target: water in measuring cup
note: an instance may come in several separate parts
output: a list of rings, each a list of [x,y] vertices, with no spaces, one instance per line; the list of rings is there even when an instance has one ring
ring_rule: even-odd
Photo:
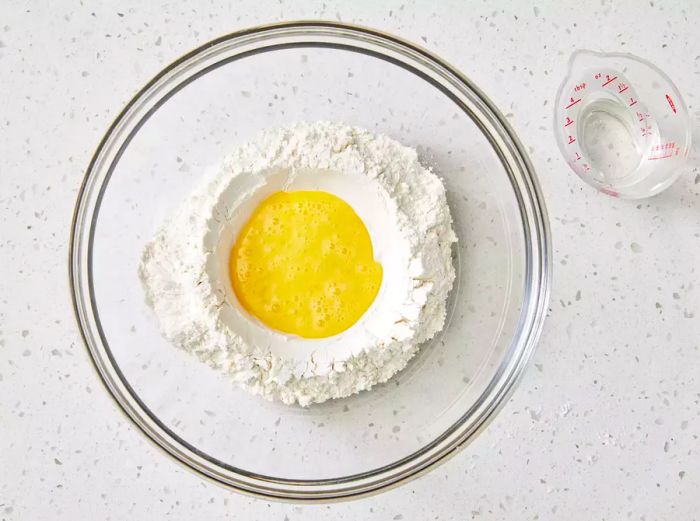
[[[608,99],[599,99],[586,102],[580,109],[579,137],[583,153],[594,168],[602,173],[607,181],[611,183],[617,183],[633,175],[641,163],[644,152],[637,138],[636,128],[626,107],[620,105],[617,101]]]

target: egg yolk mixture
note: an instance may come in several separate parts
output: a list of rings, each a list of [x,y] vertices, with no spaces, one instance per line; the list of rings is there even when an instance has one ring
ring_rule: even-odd
[[[240,232],[231,253],[229,267],[233,289],[241,305],[250,313],[270,328],[307,338],[321,338],[335,335],[351,327],[370,306],[376,297],[382,281],[382,266],[374,260],[372,243],[366,227],[353,208],[337,196],[321,191],[276,192],[260,203]]]

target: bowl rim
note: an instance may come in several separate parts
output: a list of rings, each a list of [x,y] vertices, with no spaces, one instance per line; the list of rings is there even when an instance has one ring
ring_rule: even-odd
[[[72,303],[79,331],[98,376],[119,408],[148,439],[188,469],[208,479],[241,492],[268,499],[305,502],[330,501],[352,499],[390,489],[435,468],[473,440],[490,422],[511,395],[525,368],[540,335],[548,306],[552,271],[551,236],[544,201],[534,170],[522,145],[504,117],[486,95],[459,71],[429,51],[406,40],[378,30],[340,22],[313,20],[300,20],[260,25],[227,34],[199,46],[168,65],[134,95],[116,117],[101,139],[89,163],[78,193],[70,230],[68,261],[68,272]],[[177,436],[158,420],[130,387],[112,355],[99,321],[92,281],[92,246],[99,207],[110,176],[122,153],[145,120],[176,92],[201,75],[242,55],[220,60],[171,88],[163,97],[156,99],[155,94],[203,56],[226,44],[240,46],[291,37],[300,41],[290,44],[269,44],[249,52],[268,52],[290,47],[329,47],[360,52],[389,61],[418,75],[452,99],[479,127],[499,157],[510,180],[519,207],[525,241],[525,269],[523,301],[518,324],[519,333],[514,336],[498,370],[479,400],[446,431],[423,448],[391,464],[350,476],[312,480],[297,480],[259,475],[218,462]],[[138,122],[134,118],[141,109],[138,104],[153,103]],[[379,46],[388,54],[373,52],[361,45]],[[328,38],[347,42],[328,44]],[[432,74],[448,84],[438,82]]]

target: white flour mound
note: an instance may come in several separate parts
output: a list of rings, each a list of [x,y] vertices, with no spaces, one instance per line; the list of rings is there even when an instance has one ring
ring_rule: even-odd
[[[336,123],[320,122],[264,131],[253,141],[234,151],[211,180],[195,192],[164,225],[143,251],[140,273],[148,302],[154,310],[165,338],[225,373],[245,389],[266,398],[303,406],[353,394],[390,379],[415,355],[421,343],[433,337],[444,326],[447,298],[455,277],[450,248],[456,239],[442,181],[419,163],[416,151],[386,137]],[[368,228],[377,259],[383,266],[383,282],[375,302],[357,323],[338,335],[324,339],[304,339],[269,329],[242,309],[232,291],[228,273],[228,259],[235,237],[256,206],[269,195],[280,190],[322,190],[339,196],[352,206]]]

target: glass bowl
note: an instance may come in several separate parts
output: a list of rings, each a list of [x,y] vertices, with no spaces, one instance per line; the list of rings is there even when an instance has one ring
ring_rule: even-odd
[[[378,31],[331,22],[290,22],[240,31],[205,44],[164,69],[131,100],[109,128],[90,162],[77,202],[71,236],[70,277],[78,324],[99,374],[114,399],[145,435],[190,469],[237,490],[271,498],[295,500],[324,500],[348,498],[379,491],[413,477],[441,462],[471,441],[503,404],[523,370],[537,340],[547,308],[551,267],[551,248],[544,204],[530,162],[504,118],[482,92],[458,71],[422,48]],[[143,247],[164,220],[232,149],[265,128],[319,120],[339,121],[390,136],[419,150],[420,158],[444,179],[459,241],[453,250],[457,278],[449,300],[447,324],[441,334],[425,345],[404,371],[368,392],[306,408],[267,402],[238,388],[226,377],[162,339],[153,312],[146,306],[137,268]]]

